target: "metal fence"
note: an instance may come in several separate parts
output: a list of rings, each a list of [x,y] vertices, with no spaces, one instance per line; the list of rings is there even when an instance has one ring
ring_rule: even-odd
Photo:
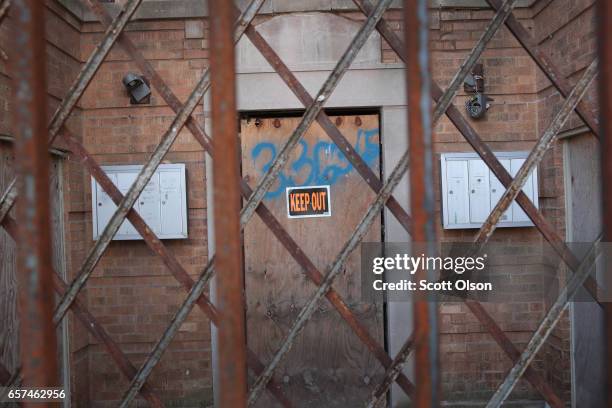
[[[252,406],[266,390],[285,408],[294,404],[273,379],[273,374],[321,302],[326,297],[385,370],[384,378],[364,405],[371,407],[383,405],[390,386],[396,382],[418,407],[438,407],[440,382],[435,302],[417,301],[415,305],[415,330],[393,360],[356,317],[334,287],[334,280],[385,205],[416,242],[435,242],[432,128],[444,113],[507,189],[474,239],[475,252],[489,240],[502,214],[515,199],[552,247],[574,273],[523,351],[517,348],[478,301],[464,301],[514,365],[489,402],[488,407],[499,407],[523,375],[553,408],[565,405],[545,379],[528,366],[567,307],[567,301],[583,284],[598,302],[597,284],[588,276],[598,240],[583,259],[576,258],[559,234],[521,190],[529,173],[537,166],[571,113],[575,111],[596,137],[601,137],[597,117],[582,98],[597,72],[598,62],[594,60],[573,88],[512,13],[516,0],[486,0],[496,13],[444,92],[429,75],[427,0],[406,0],[404,6],[405,39],[398,37],[383,17],[392,0],[353,0],[367,18],[319,91],[311,95],[251,23],[265,0],[253,0],[242,12],[226,0],[210,0],[211,63],[184,104],[180,101],[123,31],[143,0],[128,0],[114,19],[96,0],[82,0],[107,30],[50,120],[46,124],[44,77],[44,3],[37,0],[11,0],[16,32],[12,78],[15,91],[14,133],[16,137],[17,177],[0,199],[0,223],[19,244],[19,271],[32,285],[20,295],[28,308],[21,313],[22,368],[13,374],[0,367],[0,380],[5,384],[43,385],[54,384],[55,362],[54,328],[70,311],[101,342],[130,384],[119,406],[127,408],[138,394],[154,407],[163,407],[162,397],[146,381],[195,304],[220,328],[220,406]],[[339,147],[376,196],[356,228],[324,272],[319,270],[261,201],[312,122],[317,121],[333,142]],[[513,179],[452,102],[457,90],[499,28],[505,24],[565,100]],[[122,47],[177,115],[129,190],[123,196],[85,148],[63,125],[115,43]],[[79,299],[79,294],[126,217],[188,294],[165,332],[140,367],[135,367]],[[385,181],[376,176],[322,109],[373,30],[377,30],[406,65],[410,146]],[[187,128],[214,160],[216,253],[195,282],[132,207],[183,127]],[[240,231],[256,213],[318,288],[302,309],[271,361],[265,362],[246,347],[243,311],[242,272],[237,254],[241,251]],[[237,185],[219,181],[238,179],[235,85],[234,46],[245,34],[305,107],[303,117],[255,188],[244,179]],[[49,265],[47,146],[60,137],[118,207],[115,213],[88,253],[73,280],[67,284]],[[191,114],[209,88],[212,96],[212,140]],[[410,167],[411,217],[393,196],[393,190]],[[610,111],[610,69],[601,77],[602,113]],[[602,59],[611,66],[610,24],[602,23]],[[219,303],[214,306],[203,291],[217,271]],[[402,372],[403,366],[413,350],[416,356],[415,385]],[[607,241],[611,235],[610,188],[604,185]],[[604,22],[612,22],[612,6],[600,0]],[[246,366],[258,377],[247,391]],[[604,177],[612,175],[612,162],[604,160]],[[603,131],[610,131],[610,115],[604,115]],[[0,18],[5,17],[9,0],[0,4]],[[61,298],[52,314],[54,299],[51,287]],[[18,198],[15,220],[9,213]],[[604,151],[612,154],[610,143],[603,143]],[[239,209],[240,196],[246,203]]]

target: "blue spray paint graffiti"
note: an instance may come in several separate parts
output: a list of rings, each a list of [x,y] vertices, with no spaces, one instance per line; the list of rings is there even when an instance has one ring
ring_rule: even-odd
[[[279,174],[276,185],[278,186],[275,190],[271,190],[265,195],[264,199],[273,199],[281,196],[287,187],[314,185],[334,185],[342,176],[351,172],[354,168],[343,153],[333,142],[319,141],[311,149],[306,141],[301,140],[299,157],[289,165],[290,171],[289,176],[284,169]],[[365,130],[358,129],[355,149],[369,167],[373,167],[379,161],[379,146],[377,136],[379,132],[378,128]],[[267,160],[259,167],[260,176],[267,172],[277,154],[276,146],[270,142],[259,142],[251,151],[251,158],[256,165],[258,159],[263,153]],[[321,158],[330,161],[337,157],[339,164],[330,164],[321,169]],[[294,178],[297,174],[304,178],[299,184]]]

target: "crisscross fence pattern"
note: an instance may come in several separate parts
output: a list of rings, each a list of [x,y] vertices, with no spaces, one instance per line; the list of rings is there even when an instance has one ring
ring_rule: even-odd
[[[211,0],[211,27],[216,40],[210,72],[207,68],[183,104],[123,31],[143,0],[128,0],[113,19],[97,0],[81,0],[98,18],[107,31],[90,56],[44,130],[32,143],[30,130],[15,127],[16,138],[43,152],[59,137],[118,207],[69,284],[51,269],[32,272],[48,278],[60,299],[51,318],[56,326],[70,311],[103,345],[129,383],[119,406],[128,407],[139,394],[153,407],[164,406],[158,391],[146,382],[195,304],[220,328],[220,342],[233,345],[235,351],[222,357],[220,370],[230,374],[221,378],[221,399],[227,406],[253,406],[265,390],[282,406],[290,408],[294,404],[272,377],[323,298],[327,299],[385,370],[384,378],[364,404],[369,407],[382,405],[390,386],[396,382],[418,407],[439,406],[439,364],[437,354],[436,304],[418,300],[415,309],[415,329],[394,359],[357,318],[334,286],[334,281],[385,205],[414,241],[435,242],[432,127],[445,114],[503,185],[507,189],[474,238],[473,250],[477,252],[488,242],[501,216],[515,200],[574,274],[548,312],[522,353],[511,341],[480,302],[466,299],[465,303],[514,365],[491,399],[487,407],[499,407],[523,375],[552,407],[559,408],[565,404],[543,377],[529,366],[578,289],[583,286],[599,301],[597,284],[589,275],[599,251],[599,238],[584,259],[577,259],[559,234],[521,190],[530,172],[538,165],[572,112],[576,112],[596,137],[603,138],[593,109],[581,100],[599,70],[596,58],[573,88],[512,13],[517,0],[486,0],[496,13],[444,91],[429,75],[427,0],[404,1],[405,40],[398,37],[383,17],[393,0],[352,0],[367,18],[315,96],[311,95],[251,22],[266,0],[251,0],[243,11],[224,0]],[[138,213],[132,207],[185,126],[215,162],[215,179],[218,173],[232,174],[238,139],[229,131],[214,126],[235,119],[234,71],[222,72],[222,61],[233,61],[233,47],[245,34],[305,108],[301,121],[279,150],[269,168],[253,189],[245,179],[223,191],[245,200],[241,211],[220,211],[215,222],[218,237],[224,236],[223,247],[204,267],[195,282]],[[341,250],[324,270],[320,271],[262,201],[307,130],[316,121],[339,148],[376,196]],[[505,24],[565,100],[513,179],[475,130],[452,103],[455,94],[499,28]],[[128,191],[122,194],[79,140],[63,126],[109,52],[118,42],[176,115]],[[78,296],[125,219],[129,221],[188,294],[170,323],[141,366],[135,367]],[[374,173],[323,110],[332,94],[373,31],[377,30],[405,64],[410,146],[384,181]],[[236,273],[243,273],[232,259],[238,256],[225,248],[240,248],[240,231],[256,213],[317,288],[301,310],[271,360],[266,363],[245,346],[239,317],[244,303]],[[46,182],[44,169],[32,176],[33,168],[19,167],[23,170],[0,197],[0,224],[16,240],[25,237],[26,223],[9,214],[19,195],[20,206],[33,205],[25,180],[34,175]],[[215,138],[211,139],[191,114],[212,86],[214,108],[212,121]],[[0,365],[0,384],[38,381],[42,371],[52,366],[27,365],[22,372],[10,373]],[[411,217],[393,195],[393,191],[410,167]],[[204,290],[216,271],[222,289],[219,305],[213,305]],[[14,0],[12,6],[20,13],[42,14],[42,2]],[[49,237],[42,234],[39,240],[28,241],[38,263],[45,260],[41,249],[49,246]],[[412,351],[416,356],[416,386],[402,371]],[[28,341],[22,354],[39,356],[50,365],[53,358]],[[41,96],[36,103],[24,104],[22,114],[40,116]],[[34,292],[28,300],[41,309],[50,310],[48,300]],[[30,25],[24,32],[42,49],[43,36]],[[249,390],[240,367],[248,367],[255,378]],[[0,21],[5,16],[10,1],[4,0],[0,6]],[[27,75],[16,86],[32,86]],[[19,48],[15,53],[17,62],[26,57]],[[44,167],[38,156],[33,157],[34,166]],[[44,333],[54,335],[51,324]]]

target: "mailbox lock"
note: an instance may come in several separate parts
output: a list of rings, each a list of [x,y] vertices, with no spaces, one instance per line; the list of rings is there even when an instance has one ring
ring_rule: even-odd
[[[452,190],[451,190],[449,190],[449,194],[451,194],[452,196],[453,192]]]

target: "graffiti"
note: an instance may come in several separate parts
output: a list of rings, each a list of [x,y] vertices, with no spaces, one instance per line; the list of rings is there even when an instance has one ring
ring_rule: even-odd
[[[299,144],[299,153],[298,158],[288,165],[289,171],[285,170],[281,171],[277,179],[276,188],[267,192],[264,199],[272,199],[282,196],[287,187],[297,187],[311,185],[332,185],[339,181],[341,177],[351,172],[353,167],[344,154],[333,142],[319,141],[311,148],[306,141],[301,140]],[[378,128],[372,129],[358,129],[356,143],[354,147],[357,152],[369,167],[375,166],[379,159],[379,146],[377,136],[379,132]],[[265,141],[257,144],[251,151],[251,157],[261,176],[268,171],[277,154],[277,149],[275,143]],[[323,163],[334,162],[323,167]]]

